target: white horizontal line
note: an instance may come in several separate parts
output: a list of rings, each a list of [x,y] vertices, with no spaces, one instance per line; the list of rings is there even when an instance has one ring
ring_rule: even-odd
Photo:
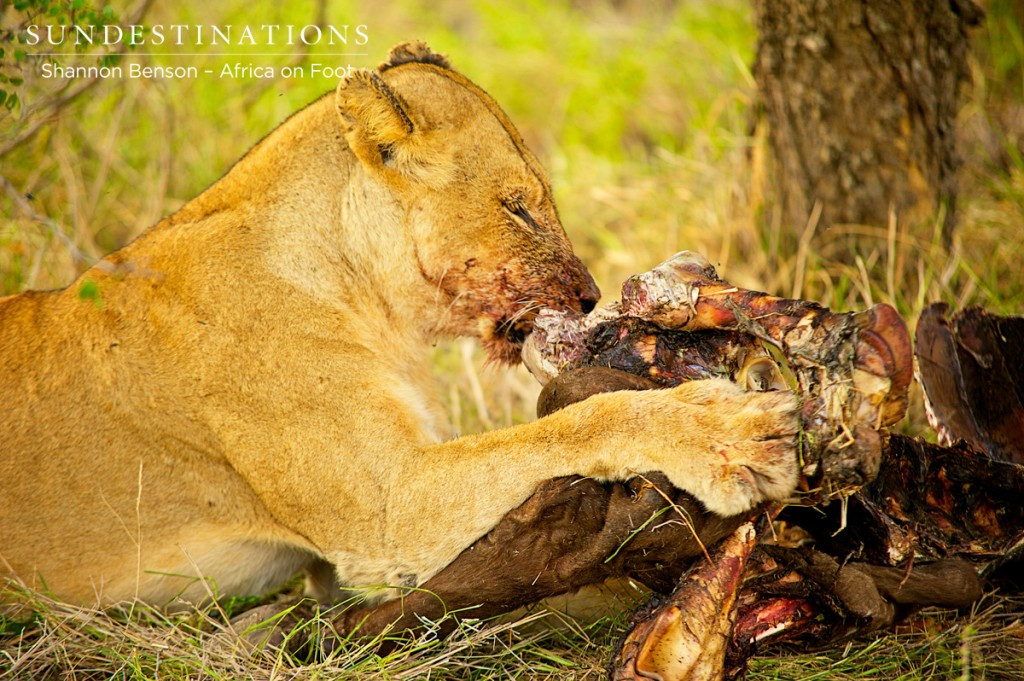
[[[31,56],[89,57],[124,56],[159,56],[163,57],[172,56],[221,56],[244,57],[269,56],[296,56],[296,53],[143,53],[132,52],[128,53],[77,54],[63,53],[35,53]],[[309,57],[360,56],[369,56],[369,53],[322,53],[324,54],[305,55]]]

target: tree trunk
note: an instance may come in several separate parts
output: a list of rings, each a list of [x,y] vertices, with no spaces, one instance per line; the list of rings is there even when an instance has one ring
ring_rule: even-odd
[[[774,162],[775,218],[789,235],[800,235],[818,203],[817,246],[846,261],[849,246],[863,245],[866,234],[886,235],[891,213],[895,213],[901,233],[929,244],[942,208],[941,239],[949,247],[955,223],[957,157],[954,131],[960,85],[967,77],[968,27],[979,23],[983,12],[969,0],[755,0],[758,41],[754,73],[760,90]],[[858,226],[839,230],[838,225]]]

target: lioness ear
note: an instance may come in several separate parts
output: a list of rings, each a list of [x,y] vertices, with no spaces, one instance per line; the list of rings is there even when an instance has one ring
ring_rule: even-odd
[[[414,132],[414,126],[400,98],[390,89],[376,72],[361,69],[352,73],[341,81],[336,92],[336,101],[348,144],[362,163],[374,169],[391,165],[400,145]]]
[[[399,43],[390,49],[387,60],[378,66],[378,70],[382,72],[388,69],[408,63],[432,64],[441,68],[451,70],[451,65],[445,55],[433,52],[425,42],[416,40]]]

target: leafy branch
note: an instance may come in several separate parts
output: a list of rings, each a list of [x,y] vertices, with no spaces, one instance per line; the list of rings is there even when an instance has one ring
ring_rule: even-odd
[[[45,56],[30,54],[28,27],[40,21],[63,25],[86,24],[117,24],[121,26],[139,24],[152,5],[153,0],[139,0],[122,22],[110,5],[97,7],[87,0],[16,0],[10,5],[0,0],[0,121],[9,120],[9,127],[0,133],[0,158],[31,139],[48,123],[55,119],[64,109],[99,83],[100,76],[66,80],[53,91],[41,93],[30,101],[27,92],[37,79],[33,69]],[[108,46],[110,52],[117,51],[122,44]],[[85,52],[88,48],[76,47],[80,51]],[[116,59],[108,54],[105,59]],[[20,111],[20,116],[15,115],[16,110]]]

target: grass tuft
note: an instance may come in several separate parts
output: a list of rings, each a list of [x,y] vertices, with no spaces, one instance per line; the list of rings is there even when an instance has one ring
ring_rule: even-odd
[[[602,675],[612,637],[620,631],[606,622],[585,626],[551,610],[540,609],[506,621],[461,620],[455,633],[443,641],[436,636],[440,622],[429,624],[414,638],[383,635],[371,640],[353,639],[326,648],[306,645],[305,641],[319,642],[329,627],[330,610],[303,620],[287,634],[280,647],[254,648],[243,640],[217,607],[199,608],[190,605],[173,614],[138,604],[128,609],[100,610],[71,606],[19,585],[12,585],[2,594],[5,601],[18,603],[0,618],[0,677],[38,681],[53,679],[117,679],[122,681],[149,679],[340,679],[490,679],[509,678],[516,669],[530,671],[531,679],[592,678]],[[399,641],[399,645],[391,652],[380,656],[375,650],[384,641]]]
[[[289,640],[280,648],[255,649],[241,642],[218,609],[190,607],[172,615],[144,606],[108,611],[73,607],[22,587],[13,586],[4,599],[19,601],[21,608],[0,618],[0,677],[20,680],[165,679],[290,679],[301,681],[320,679],[506,679],[526,675],[532,679],[603,679],[613,645],[627,630],[622,618],[606,619],[587,626],[555,611],[540,609],[505,622],[462,621],[453,636],[441,642],[430,627],[413,639],[403,639],[396,649],[382,657],[375,652],[378,644],[390,636],[344,642],[325,652],[298,645],[299,653],[287,652]],[[752,662],[748,679],[852,681],[885,678],[900,681],[915,679],[1024,679],[1024,597],[990,593],[967,614],[930,608],[911,618],[895,632],[816,653],[792,654],[783,649],[763,651]],[[317,640],[328,626],[326,612],[301,622],[288,638]]]

